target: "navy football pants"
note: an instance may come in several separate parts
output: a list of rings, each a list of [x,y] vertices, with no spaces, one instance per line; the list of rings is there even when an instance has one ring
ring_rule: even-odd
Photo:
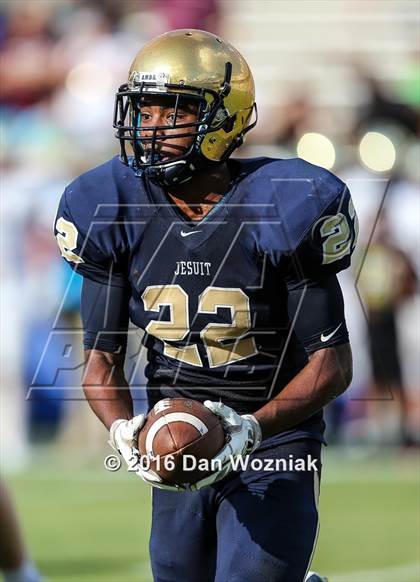
[[[317,506],[319,486],[319,472],[309,471],[255,471],[249,469],[231,474],[214,486],[209,486],[197,492],[180,493],[153,489],[153,514],[150,544],[151,563],[155,582],[302,582],[311,560],[318,529],[318,515]],[[305,458],[309,455],[318,459],[317,464],[320,471],[320,443],[309,439],[268,447],[263,446],[250,458],[273,459]]]

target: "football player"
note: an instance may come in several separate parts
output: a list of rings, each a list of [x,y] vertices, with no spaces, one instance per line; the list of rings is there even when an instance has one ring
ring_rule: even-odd
[[[213,35],[199,30],[177,30],[159,36],[142,48],[133,61],[127,82],[117,91],[114,120],[122,154],[77,178],[64,190],[54,227],[62,256],[83,276],[82,311],[86,360],[83,388],[94,413],[110,431],[110,442],[138,475],[153,486],[153,518],[150,545],[152,570],[156,581],[246,582],[265,581],[302,582],[308,571],[317,536],[320,451],[324,438],[322,407],[344,391],[350,382],[352,366],[342,296],[336,273],[349,265],[356,238],[356,216],[347,186],[331,173],[299,159],[235,159],[230,157],[256,122],[253,76],[245,60],[232,45]],[[136,448],[138,434],[144,422],[144,415],[133,416],[133,402],[123,368],[129,320],[145,332],[147,392],[149,409],[163,398],[184,397],[200,400],[222,420],[228,442],[218,454],[220,470],[186,487],[164,483],[158,475],[140,468]],[[273,460],[314,459],[317,470],[232,471],[231,455]]]

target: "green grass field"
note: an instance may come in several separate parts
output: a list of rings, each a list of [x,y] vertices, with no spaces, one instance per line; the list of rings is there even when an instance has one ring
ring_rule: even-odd
[[[43,455],[37,465],[19,475],[9,476],[7,480],[20,512],[28,542],[35,560],[47,580],[77,582],[146,582],[151,580],[148,558],[148,536],[150,521],[150,492],[148,487],[123,471],[111,474],[101,467],[101,459],[95,459],[89,468],[82,468],[75,463],[58,461],[56,455]],[[378,454],[359,459],[336,450],[327,450],[324,459],[324,476],[321,494],[321,532],[312,568],[330,577],[330,582],[420,582],[420,513],[419,458],[415,455]]]

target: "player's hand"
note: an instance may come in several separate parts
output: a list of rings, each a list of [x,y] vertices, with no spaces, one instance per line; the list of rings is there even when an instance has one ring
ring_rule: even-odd
[[[110,428],[109,435],[109,445],[122,456],[130,469],[132,468],[133,464],[138,463],[138,456],[137,443],[139,433],[145,422],[146,418],[146,414],[140,414],[129,420],[123,419],[118,419],[114,421]]]
[[[124,459],[128,467],[129,471],[134,473],[151,486],[163,489],[177,491],[185,490],[185,488],[180,486],[165,483],[154,471],[143,469],[140,460],[140,454],[137,446],[139,433],[146,420],[146,414],[141,414],[134,417],[130,420],[121,419],[115,420],[110,429],[110,437],[108,442],[112,448],[120,454]]]
[[[232,469],[231,462],[232,458],[243,457],[250,454],[259,447],[262,439],[262,433],[260,425],[256,418],[251,415],[240,415],[231,408],[220,402],[205,401],[204,405],[219,418],[225,431],[226,437],[226,444],[213,459],[220,460],[221,469],[202,479],[190,486],[189,489],[194,490],[198,490],[205,486],[213,484],[225,477]]]

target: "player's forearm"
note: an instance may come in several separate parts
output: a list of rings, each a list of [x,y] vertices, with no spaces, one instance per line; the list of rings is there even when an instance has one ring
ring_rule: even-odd
[[[264,438],[292,428],[310,416],[318,411],[346,389],[351,382],[352,372],[352,358],[349,344],[319,350],[312,354],[308,363],[276,397],[259,410],[254,415],[260,423]]]
[[[108,429],[116,419],[130,419],[133,415],[133,403],[128,384],[124,376],[123,363],[124,365],[124,357],[117,354],[112,354],[95,350],[88,350],[86,353],[86,362],[84,375],[82,384],[84,392],[90,406],[95,414]]]

